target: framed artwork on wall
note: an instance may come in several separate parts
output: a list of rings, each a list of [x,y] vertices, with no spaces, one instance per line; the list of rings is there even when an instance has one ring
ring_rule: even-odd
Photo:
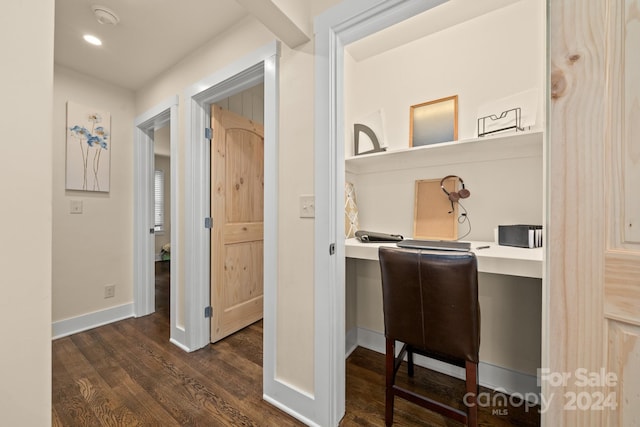
[[[67,105],[66,144],[66,189],[96,192],[109,192],[110,186],[110,154],[111,120],[110,113],[99,111],[93,108],[80,105],[69,101]]]
[[[456,95],[410,106],[410,146],[414,147],[434,144],[443,142],[454,141],[458,139],[457,129],[458,119],[458,96]]]

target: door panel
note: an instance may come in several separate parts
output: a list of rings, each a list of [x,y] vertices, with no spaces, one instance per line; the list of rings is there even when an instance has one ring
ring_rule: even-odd
[[[212,308],[211,331],[211,341],[215,342],[262,318],[263,314],[263,218],[264,186],[264,132],[262,126],[234,113],[213,105],[211,110],[213,134],[211,157],[211,193],[213,227],[211,237],[211,304]]]
[[[607,57],[610,76],[609,96],[611,128],[608,133],[610,152],[607,156],[607,182],[611,184],[608,200],[608,247],[604,256],[605,270],[604,309],[607,322],[608,346],[607,369],[616,376],[615,384],[609,390],[609,395],[616,398],[617,410],[608,411],[608,425],[615,426],[639,425],[640,420],[640,321],[640,194],[637,187],[640,182],[640,0],[610,0],[609,40]]]
[[[262,281],[260,277],[257,277],[258,273],[262,273],[262,246],[261,242],[245,242],[247,243],[226,244],[225,269],[225,281],[227,287],[224,293],[224,303],[226,307],[232,307],[262,296]]]
[[[615,396],[615,401],[618,407],[608,412],[608,426],[629,426],[638,425],[638,396],[640,396],[640,360],[640,327],[619,322],[613,321],[609,323],[609,372],[616,373],[615,385],[609,389],[610,396]]]
[[[625,231],[624,235],[627,242],[640,243],[640,193],[637,187],[640,182],[640,58],[639,50],[640,46],[640,0],[625,0],[624,5],[624,14],[621,18],[625,25],[621,26],[624,58],[624,98],[623,132],[624,137],[621,142],[624,155],[621,159],[624,163],[624,198],[625,202],[623,223]]]
[[[541,381],[543,396],[550,404],[543,414],[543,426],[602,426],[602,411],[567,410],[571,397],[583,392],[592,392],[579,386],[574,380],[577,368],[595,372],[605,366],[606,352],[605,348],[606,330],[603,312],[604,264],[606,209],[604,147],[606,103],[604,99],[606,95],[605,28],[602,0],[549,0],[549,51],[550,84],[548,149],[549,153],[548,215],[546,264],[548,271],[546,289],[549,294],[547,342],[543,346],[545,366],[553,375],[568,376],[567,381]]]
[[[640,310],[640,194],[637,189],[640,174],[640,0],[549,0],[549,33],[551,80],[550,122],[549,249],[548,253],[550,306],[549,311],[548,365],[552,373],[569,375],[555,387],[543,382],[546,399],[554,399],[544,417],[545,425],[616,426],[636,425],[640,419]],[[611,381],[584,385],[577,373],[593,375],[599,381],[606,374]]]
[[[616,319],[640,325],[640,254],[628,253],[621,252],[617,253],[608,252],[605,258],[605,315],[610,319]]]

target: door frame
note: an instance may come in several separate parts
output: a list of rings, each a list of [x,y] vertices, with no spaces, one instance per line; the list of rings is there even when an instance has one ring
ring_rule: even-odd
[[[344,216],[344,184],[345,180],[344,157],[344,46],[441,4],[443,0],[346,0],[316,17],[314,22],[315,42],[315,200],[316,218],[315,225],[314,290],[315,326],[315,398],[317,402],[318,424],[323,425],[338,425],[345,412],[345,357],[345,258],[343,226]],[[333,252],[329,245],[335,245]]]
[[[210,323],[203,310],[209,305],[210,287],[210,231],[204,227],[204,219],[210,215],[210,143],[205,137],[204,129],[210,126],[210,105],[233,94],[259,83],[264,82],[264,287],[263,350],[263,399],[304,421],[309,419],[304,415],[314,413],[313,399],[280,380],[276,376],[276,333],[278,266],[278,243],[279,97],[279,71],[280,41],[274,40],[198,82],[185,90],[186,155],[185,164],[185,282],[184,294],[185,316],[185,348],[190,352],[209,345]]]
[[[134,316],[139,317],[153,313],[155,309],[155,248],[154,235],[148,232],[153,223],[154,189],[153,177],[154,169],[154,142],[153,135],[154,129],[170,124],[170,187],[171,191],[170,210],[172,220],[176,225],[178,221],[177,203],[178,193],[177,178],[178,134],[178,96],[174,95],[134,119]],[[177,227],[171,227],[170,240],[172,255],[170,261],[170,333],[172,342],[184,342],[184,331],[176,325],[178,253],[177,238]]]
[[[184,290],[186,346],[190,352],[209,345],[210,331],[209,319],[204,316],[204,310],[209,305],[210,289],[210,232],[205,226],[205,218],[210,217],[210,142],[206,137],[204,129],[210,127],[210,105],[264,81],[265,91],[264,125],[265,129],[265,258],[268,253],[269,259],[265,259],[265,293],[269,291],[271,299],[275,297],[277,254],[277,210],[277,105],[277,58],[279,54],[279,44],[274,41],[187,88],[185,92],[186,105],[185,118],[186,128],[185,193],[185,286]],[[263,327],[267,336],[267,323]]]

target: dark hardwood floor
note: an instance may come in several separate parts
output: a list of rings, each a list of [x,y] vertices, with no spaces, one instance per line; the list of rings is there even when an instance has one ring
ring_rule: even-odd
[[[192,353],[186,353],[169,342],[169,274],[168,263],[156,263],[156,313],[142,318],[125,320],[53,341],[53,394],[52,419],[55,426],[303,426],[300,422],[262,400],[262,322],[258,322],[218,343]],[[347,391],[346,414],[340,426],[384,426],[384,356],[359,347],[347,360]],[[464,388],[463,382],[417,367],[415,379],[409,380],[401,373],[399,380],[429,387],[432,397],[452,401],[451,396],[462,396]],[[397,398],[394,426],[454,426],[461,425]],[[534,409],[526,413],[522,407],[499,407],[503,412],[492,414],[492,408],[481,408],[480,423],[485,426],[539,426],[539,416]]]

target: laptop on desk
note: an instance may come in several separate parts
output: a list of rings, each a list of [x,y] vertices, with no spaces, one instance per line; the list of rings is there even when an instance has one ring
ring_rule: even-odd
[[[468,242],[453,241],[431,240],[406,239],[396,243],[398,247],[404,248],[415,249],[441,250],[448,251],[469,251],[471,244]]]

